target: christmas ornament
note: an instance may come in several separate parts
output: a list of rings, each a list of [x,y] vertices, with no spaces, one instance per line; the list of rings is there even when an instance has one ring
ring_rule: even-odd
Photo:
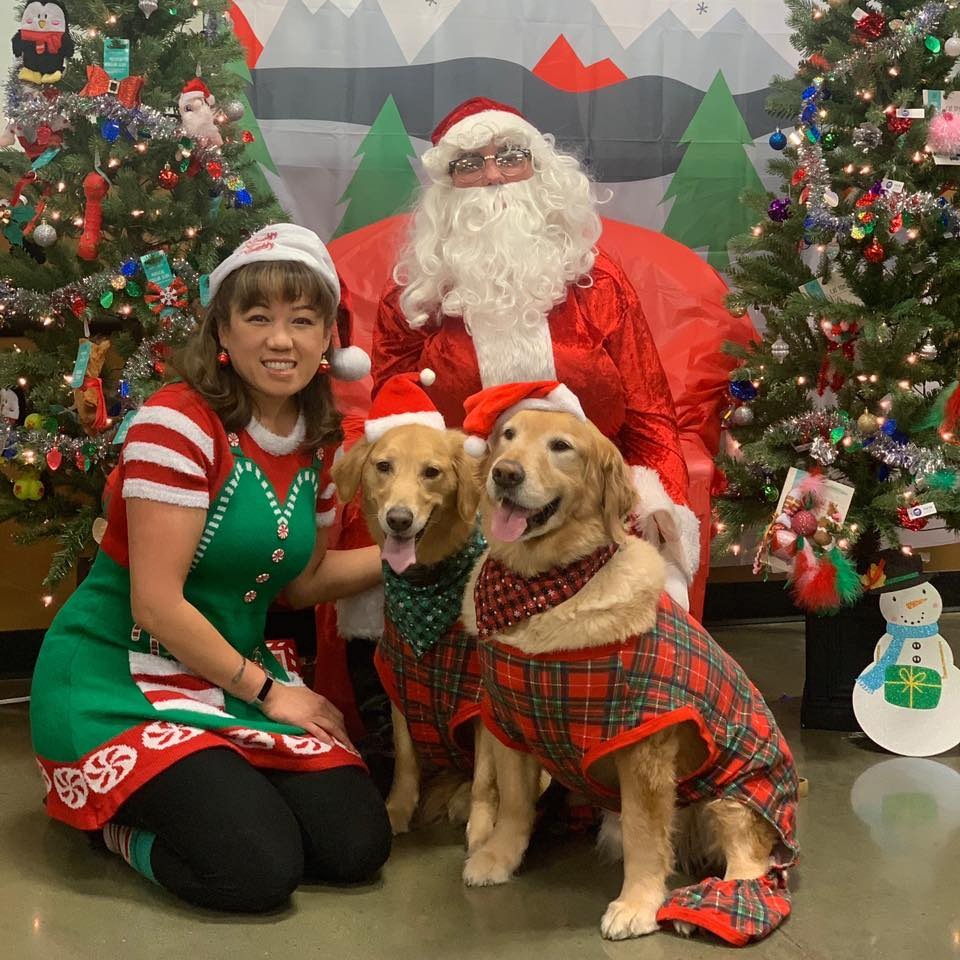
[[[814,534],[817,529],[818,520],[815,514],[809,510],[801,510],[792,516],[791,521],[791,530],[799,536],[810,536]]]
[[[179,174],[166,164],[158,175],[158,183],[164,189],[171,190],[175,189],[179,182]]]
[[[816,437],[811,443],[810,452],[811,456],[821,464],[825,466],[829,466],[836,460],[837,452],[830,442],[822,437]]]
[[[158,4],[157,0],[139,0],[138,5],[145,18],[149,20],[152,15],[158,8]]]
[[[234,122],[240,120],[243,116],[245,112],[245,105],[239,100],[229,100],[222,106],[222,110],[227,119]]]
[[[929,361],[937,360],[938,354],[938,349],[928,338],[920,348],[919,353],[922,359]]]
[[[134,277],[137,273],[139,268],[138,261],[133,258],[127,258],[121,265],[120,270],[122,275],[127,278]]]
[[[15,481],[13,485],[13,493],[15,498],[22,501],[37,501],[41,500],[45,492],[43,483],[35,476],[29,475],[20,478]]]
[[[752,408],[746,405],[741,405],[734,410],[731,419],[734,425],[739,426],[748,426],[754,422],[754,412]]]
[[[44,220],[40,224],[35,227],[31,235],[33,241],[41,247],[47,248],[53,245],[56,241],[58,237],[56,229]]]
[[[241,135],[242,143],[249,144],[254,143],[256,138],[254,134],[249,130],[244,130]]]
[[[779,491],[777,487],[772,484],[766,484],[762,490],[763,497],[768,502],[774,502],[779,499]]]
[[[62,465],[62,454],[58,447],[53,447],[47,453],[45,458],[47,465],[50,470],[55,472]]]
[[[207,162],[206,166],[206,170],[209,176],[214,179],[218,179],[222,176],[223,168],[222,163],[217,160],[212,160]]]
[[[873,150],[880,146],[882,139],[882,133],[879,127],[873,123],[863,123],[854,129],[852,139],[854,146],[866,152]]]
[[[87,83],[79,92],[80,96],[92,98],[112,94],[122,106],[132,109],[140,105],[140,94],[144,81],[144,77],[131,75],[119,81],[112,79],[106,71],[98,65],[87,65]]]
[[[929,35],[925,38],[924,43],[925,47],[933,54],[938,54],[941,52],[943,45],[939,38],[933,35]]]
[[[783,340],[782,336],[778,336],[771,346],[771,353],[778,362],[782,362],[789,354],[790,350],[789,345]]]
[[[873,12],[865,15],[857,21],[855,29],[859,36],[868,40],[878,40],[884,33],[886,29],[886,19],[883,15]]]
[[[74,293],[70,295],[69,304],[71,311],[78,319],[83,315],[88,305],[86,300],[80,293]]]
[[[174,277],[173,281],[166,287],[162,287],[152,281],[147,284],[147,292],[143,299],[149,304],[152,311],[157,314],[166,309],[183,309],[188,305],[187,294],[187,287],[179,277]]]
[[[908,506],[901,506],[897,508],[897,521],[899,525],[905,529],[916,532],[922,530],[927,526],[929,521],[927,517],[915,517],[911,516]]]
[[[907,117],[899,117],[894,114],[887,117],[887,127],[889,131],[894,137],[898,137],[907,133],[912,128],[913,120]]]
[[[825,151],[833,151],[838,145],[838,137],[834,131],[827,131],[822,138],[822,146]]]
[[[757,398],[758,392],[757,388],[750,379],[740,379],[731,381],[729,388],[730,394],[736,399],[743,402],[749,402]]]
[[[118,122],[112,119],[108,119],[103,121],[100,128],[100,132],[103,139],[110,143],[114,143],[118,138],[121,132],[121,128]]]
[[[929,122],[927,132],[927,145],[934,154],[951,156],[960,149],[960,115],[947,111],[940,111]]]
[[[69,29],[69,22],[66,8],[62,3],[31,0],[25,7],[21,16],[19,29],[12,39],[12,49],[14,56],[22,58],[22,65],[18,74],[20,80],[36,84],[55,84],[62,79],[65,60],[70,59],[74,54],[75,48]]]
[[[832,544],[833,536],[829,528],[830,521],[826,518],[819,518],[817,525],[817,529],[813,537],[814,542],[819,546],[826,547]]]
[[[952,58],[960,57],[960,38],[955,34],[946,41],[944,45],[944,51],[946,55]]]
[[[243,207],[250,207],[253,203],[253,198],[249,191],[244,188],[236,192],[234,198],[235,204],[238,208]]]
[[[872,263],[877,264],[883,263],[886,258],[886,254],[882,245],[874,238],[864,251],[865,258]]]
[[[123,290],[126,286],[127,282],[126,278],[122,274],[114,276],[111,280],[111,285],[115,291]]]
[[[102,223],[102,201],[111,187],[109,182],[100,174],[92,170],[84,179],[83,186],[85,201],[83,231],[77,247],[77,256],[86,261],[92,261],[98,258]]]
[[[178,102],[178,106],[184,133],[202,146],[207,147],[222,146],[223,140],[215,122],[215,100],[210,90],[199,77],[195,77],[183,86]]]
[[[110,349],[110,340],[105,340],[92,344],[84,376],[82,386],[74,391],[74,400],[78,419],[85,433],[89,436],[95,436],[107,427],[107,415],[102,380],[100,376],[105,360]]]
[[[792,202],[790,198],[776,198],[769,204],[768,211],[768,215],[771,220],[775,222],[785,222],[792,215],[791,206]]]

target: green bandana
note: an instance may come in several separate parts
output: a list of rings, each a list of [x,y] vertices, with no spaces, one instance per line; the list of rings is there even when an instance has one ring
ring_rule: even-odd
[[[387,615],[405,641],[409,643],[418,660],[439,640],[460,617],[465,584],[479,555],[486,549],[487,544],[479,528],[475,528],[469,540],[459,552],[435,565],[420,570],[429,573],[428,582],[420,583],[394,573],[387,564],[383,565],[385,605]]]

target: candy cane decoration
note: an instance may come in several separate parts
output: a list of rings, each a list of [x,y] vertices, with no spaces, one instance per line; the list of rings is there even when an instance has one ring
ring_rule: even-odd
[[[101,235],[102,219],[102,201],[111,186],[108,180],[96,171],[92,171],[84,178],[83,187],[85,199],[84,224],[84,229],[77,248],[77,256],[87,261],[97,260]]]

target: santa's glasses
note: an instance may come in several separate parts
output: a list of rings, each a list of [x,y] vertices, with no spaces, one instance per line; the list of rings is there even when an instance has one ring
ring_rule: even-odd
[[[500,149],[494,154],[482,155],[478,153],[466,154],[450,162],[448,170],[452,178],[461,183],[477,182],[483,178],[486,162],[492,159],[503,176],[508,179],[524,173],[532,155],[530,149],[508,146]]]

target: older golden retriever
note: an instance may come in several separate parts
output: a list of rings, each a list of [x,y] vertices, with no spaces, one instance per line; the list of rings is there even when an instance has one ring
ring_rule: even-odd
[[[394,833],[407,832],[420,798],[422,753],[429,752],[430,767],[458,767],[465,775],[441,778],[442,785],[423,806],[434,808],[428,819],[444,804],[452,820],[465,820],[469,809],[468,840],[486,839],[492,829],[495,799],[491,753],[473,748],[479,725],[479,671],[474,638],[465,633],[459,619],[464,582],[483,545],[476,529],[479,485],[476,462],[463,453],[463,434],[409,423],[389,430],[373,444],[361,439],[333,467],[332,474],[342,501],[352,500],[359,487],[366,521],[398,590],[386,589],[386,627],[377,652],[377,669],[391,698],[396,767],[387,807]],[[445,598],[455,622],[431,643],[416,647],[417,615],[399,609],[395,598],[408,587],[408,594],[421,597],[425,618],[445,602],[443,589],[455,589],[455,597]],[[469,768],[475,763],[474,793],[471,800]],[[451,558],[460,559],[462,566],[451,571]]]
[[[569,414],[526,409],[511,415],[492,438],[481,505],[490,552],[475,569],[464,600],[464,621],[478,633],[485,689],[484,719],[497,735],[493,745],[499,801],[495,829],[466,860],[463,876],[468,886],[505,883],[521,864],[533,823],[539,764],[572,789],[583,789],[609,810],[620,810],[620,825],[609,817],[600,841],[620,829],[625,873],[622,890],[604,913],[600,928],[605,938],[621,939],[648,934],[669,919],[684,933],[698,925],[715,929],[687,906],[666,909],[667,879],[678,859],[688,868],[724,864],[716,882],[767,878],[774,850],[787,850],[784,863],[793,861],[792,816],[797,784],[790,754],[761,698],[739,667],[664,594],[663,562],[652,546],[625,533],[623,520],[634,504],[635,491],[620,453],[594,427]],[[623,731],[611,737],[607,709],[629,718]],[[724,707],[710,701],[723,689]],[[723,686],[711,687],[714,672]],[[682,827],[675,850],[674,828]]]

